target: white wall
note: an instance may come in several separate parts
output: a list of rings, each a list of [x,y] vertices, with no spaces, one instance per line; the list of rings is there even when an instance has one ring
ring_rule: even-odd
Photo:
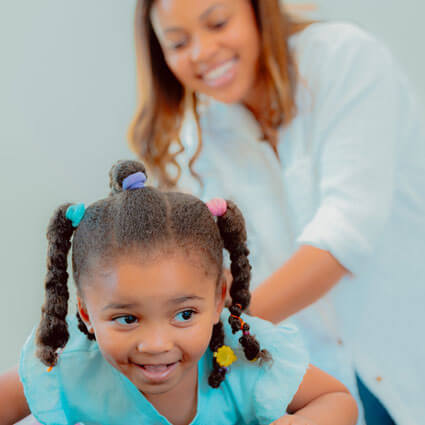
[[[47,222],[55,207],[67,201],[88,203],[107,194],[107,171],[114,160],[131,157],[126,144],[126,131],[135,106],[135,78],[132,29],[135,0],[37,0],[0,0],[0,175],[3,190],[0,199],[0,220],[2,231],[0,254],[2,274],[0,288],[0,372],[16,363],[20,348],[32,326],[38,321],[42,302],[46,244],[44,235]],[[425,57],[422,44],[425,39],[425,32],[420,21],[425,15],[425,3],[420,0],[316,0],[320,10],[314,15],[321,18],[349,19],[376,33],[391,46],[425,103]]]

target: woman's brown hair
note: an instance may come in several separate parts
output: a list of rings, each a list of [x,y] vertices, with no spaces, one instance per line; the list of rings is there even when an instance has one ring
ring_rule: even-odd
[[[179,137],[180,130],[186,108],[190,105],[192,107],[198,131],[198,148],[188,164],[192,175],[197,176],[192,167],[202,148],[202,137],[197,106],[197,99],[195,93],[188,93],[171,71],[166,63],[162,50],[151,23],[150,14],[155,0],[137,0],[135,19],[135,35],[139,98],[139,106],[129,130],[130,146],[154,174],[161,185],[173,187],[177,184],[181,171],[176,158],[184,149]],[[296,113],[295,101],[296,69],[288,44],[289,37],[307,26],[310,22],[297,20],[286,11],[279,0],[251,0],[261,38],[260,68],[267,90],[269,108],[258,118],[264,129],[290,124]],[[170,164],[176,168],[177,176],[173,178],[169,173]],[[179,143],[179,149],[171,151],[170,146],[173,141]],[[273,141],[268,139],[274,150]]]

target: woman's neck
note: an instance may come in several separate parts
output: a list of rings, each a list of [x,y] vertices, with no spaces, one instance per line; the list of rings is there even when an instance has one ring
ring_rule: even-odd
[[[168,421],[174,425],[189,425],[193,420],[197,413],[198,373],[197,366],[194,370],[189,372],[175,388],[163,394],[148,395],[144,395],[149,401],[162,416],[166,417]]]
[[[266,115],[274,107],[269,103],[273,101],[270,98],[270,91],[264,79],[259,76],[256,83],[245,98],[242,103],[252,114],[260,127],[263,134],[263,139],[269,141],[276,155],[278,155],[276,146],[277,144],[277,129],[271,125],[270,121]]]

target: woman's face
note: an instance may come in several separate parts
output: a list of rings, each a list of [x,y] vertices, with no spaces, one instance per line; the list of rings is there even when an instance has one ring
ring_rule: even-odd
[[[260,38],[253,9],[249,0],[156,0],[151,11],[151,19],[154,30],[161,45],[167,64],[176,77],[187,89],[201,93],[226,103],[242,102],[249,94],[256,82],[260,50]]]

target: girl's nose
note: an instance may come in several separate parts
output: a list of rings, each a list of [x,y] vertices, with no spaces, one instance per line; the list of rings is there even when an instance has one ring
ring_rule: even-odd
[[[136,347],[138,352],[148,354],[158,354],[170,351],[173,347],[173,343],[170,337],[166,333],[158,331],[153,331],[148,334],[143,335],[143,336],[138,342]]]
[[[191,53],[191,57],[192,61],[197,62],[205,62],[211,59],[214,55],[216,51],[216,43],[213,35],[209,34],[200,34],[193,38]]]

